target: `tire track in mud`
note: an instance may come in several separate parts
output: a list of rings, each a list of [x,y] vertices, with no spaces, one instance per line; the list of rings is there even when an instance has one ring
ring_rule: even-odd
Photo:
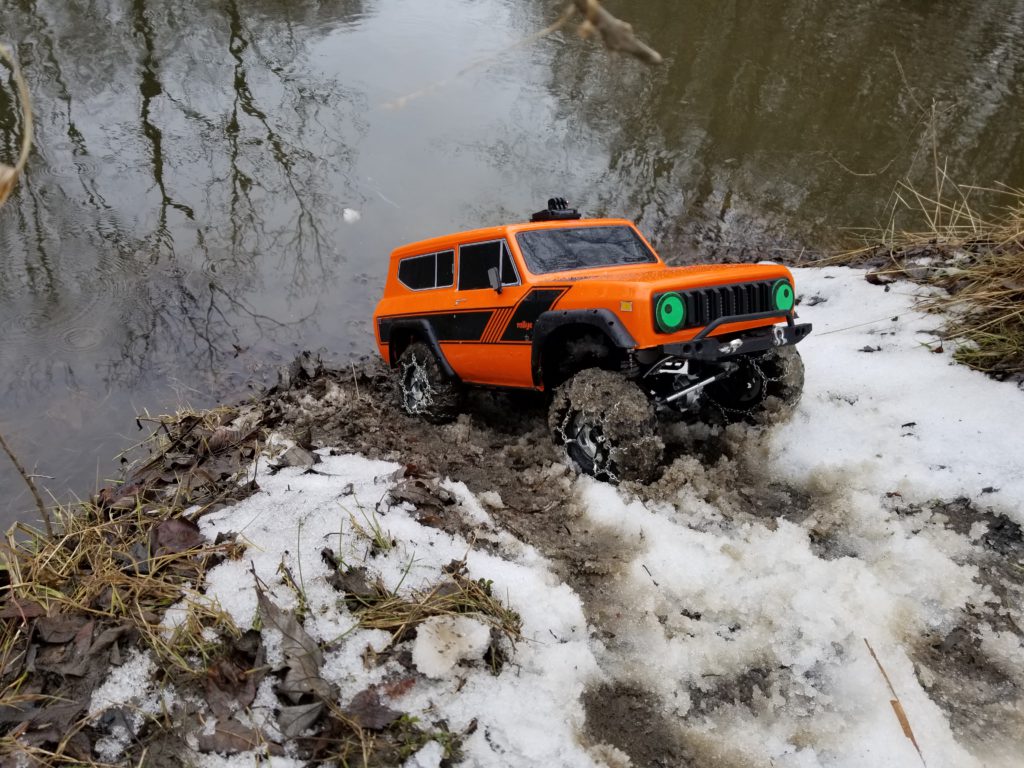
[[[496,522],[547,557],[555,571],[580,597],[598,645],[595,654],[608,679],[584,693],[587,742],[615,747],[603,752],[609,765],[616,765],[616,749],[629,756],[633,766],[749,765],[749,758],[713,741],[694,726],[723,706],[748,706],[771,689],[790,691],[789,670],[752,665],[739,674],[710,681],[703,690],[691,690],[685,708],[656,692],[645,674],[644,641],[654,631],[670,636],[678,628],[671,616],[639,613],[627,587],[627,571],[642,553],[642,545],[588,517],[578,481],[564,468],[547,432],[544,399],[510,393],[475,393],[456,423],[434,427],[399,411],[386,370],[372,364],[354,372],[316,378],[296,390],[270,394],[270,409],[277,409],[281,423],[322,445],[404,463],[412,475],[447,477],[465,483],[473,493],[498,492],[505,506],[489,510]],[[666,430],[670,461],[662,477],[648,486],[625,486],[620,491],[635,495],[652,515],[666,515],[680,502],[680,490],[715,512],[675,522],[727,532],[754,523],[774,530],[778,520],[788,520],[808,531],[813,553],[824,561],[859,555],[846,532],[847,491],[835,478],[807,479],[802,486],[769,476],[769,450],[763,427],[682,425]],[[993,715],[1009,715],[1005,702],[1021,700],[1021,679],[1003,670],[979,648],[980,626],[1001,620],[1000,629],[1020,635],[1020,626],[1007,616],[1005,601],[1021,598],[1020,557],[1024,552],[1019,531],[998,529],[969,556],[981,564],[980,580],[992,583],[996,604],[966,610],[960,627],[940,637],[915,637],[908,652],[924,687],[969,745],[986,737],[973,724],[980,712],[991,730]],[[985,515],[978,511],[909,508],[898,514],[921,517],[921,526],[947,526],[962,535]],[[455,519],[446,523],[463,535],[473,526]],[[686,614],[687,606],[668,604],[663,612]],[[1018,559],[1016,566],[1000,555],[999,546]]]
[[[351,377],[321,376],[296,390],[271,395],[270,406],[278,421],[311,442],[405,464],[411,473],[447,477],[463,483],[475,494],[498,492],[504,507],[488,509],[497,524],[547,557],[555,573],[581,597],[587,618],[604,650],[597,656],[600,665],[629,645],[632,610],[615,587],[622,569],[632,562],[639,549],[587,522],[578,498],[575,478],[564,465],[548,433],[545,398],[511,393],[473,393],[463,415],[452,424],[436,426],[408,416],[400,411],[387,370],[370,363]],[[610,745],[630,756],[634,767],[690,765],[689,747],[680,740],[678,724],[666,714],[659,698],[640,684],[610,678],[584,695],[588,740],[601,751],[600,745]],[[442,522],[455,533],[470,534],[473,526],[459,519]],[[617,758],[615,750],[603,750],[607,763],[614,767]]]

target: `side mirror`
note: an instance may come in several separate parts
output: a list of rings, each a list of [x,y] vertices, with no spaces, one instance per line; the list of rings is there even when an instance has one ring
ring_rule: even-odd
[[[499,294],[502,292],[502,287],[497,267],[492,267],[487,270],[487,275],[490,287]]]

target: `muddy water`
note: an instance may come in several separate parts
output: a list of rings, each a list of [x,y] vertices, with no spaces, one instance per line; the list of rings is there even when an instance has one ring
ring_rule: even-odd
[[[590,212],[634,217],[666,255],[678,260],[789,255],[831,244],[839,228],[881,222],[895,181],[905,176],[930,185],[935,156],[963,183],[1024,185],[1024,139],[1019,118],[1024,102],[1023,0],[817,3],[810,0],[608,2],[668,59],[658,70],[607,55],[567,30],[529,47],[506,48],[554,19],[558,4],[533,0],[339,0],[261,0],[166,4],[145,0],[0,0],[0,40],[14,43],[35,95],[39,138],[28,176],[0,215],[0,429],[58,498],[85,493],[117,469],[111,458],[138,438],[135,412],[205,404],[261,384],[298,349],[324,347],[334,356],[370,351],[369,314],[381,286],[387,251],[404,241],[462,227],[520,217],[560,193]],[[0,461],[0,523],[31,516],[29,497],[5,461]],[[0,91],[0,160],[12,158],[19,126],[6,84]],[[488,61],[456,78],[468,63]]]

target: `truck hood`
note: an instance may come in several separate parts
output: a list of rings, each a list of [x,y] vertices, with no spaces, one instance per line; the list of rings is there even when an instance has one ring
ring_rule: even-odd
[[[684,290],[693,287],[702,287],[780,278],[792,278],[789,270],[782,265],[768,264],[714,264],[673,267],[666,266],[640,269],[616,268],[604,268],[596,270],[579,270],[546,275],[545,278],[554,282],[576,282],[581,281],[622,284],[636,290],[650,289],[655,290],[667,289]]]

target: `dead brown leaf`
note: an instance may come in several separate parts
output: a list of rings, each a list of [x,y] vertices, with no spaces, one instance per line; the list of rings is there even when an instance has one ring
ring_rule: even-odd
[[[89,620],[85,615],[59,615],[49,617],[45,616],[38,618],[35,624],[36,636],[45,643],[56,644],[69,643]]]
[[[283,750],[281,745],[271,741],[259,730],[241,724],[234,719],[218,720],[213,734],[199,735],[199,752],[215,752],[226,755],[249,751],[263,747],[272,755],[283,755]]]
[[[392,709],[381,703],[379,694],[375,688],[371,687],[366,689],[355,695],[348,707],[344,710],[344,714],[355,722],[362,728],[369,730],[381,730],[392,724],[402,716],[401,712]]]
[[[165,520],[153,527],[150,549],[154,557],[163,554],[176,554],[200,547],[205,543],[206,539],[201,533],[197,524],[185,518],[178,517]]]
[[[265,626],[277,629],[282,635],[283,666],[287,668],[284,679],[278,687],[278,691],[297,705],[304,695],[311,694],[326,702],[334,699],[334,688],[320,676],[319,671],[323,663],[323,656],[317,643],[306,633],[294,612],[283,610],[270,600],[257,579],[256,588],[260,613]]]
[[[277,717],[278,725],[283,735],[288,739],[294,739],[314,725],[325,710],[325,704],[321,700],[307,704],[303,704],[281,708]]]
[[[21,600],[11,597],[0,609],[0,619],[27,619],[36,618],[46,615],[47,612],[45,608],[37,602],[29,600]]]

